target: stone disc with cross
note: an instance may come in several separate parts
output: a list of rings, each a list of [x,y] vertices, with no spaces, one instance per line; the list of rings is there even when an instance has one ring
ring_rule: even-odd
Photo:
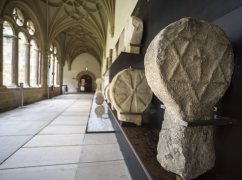
[[[186,127],[182,125],[184,121],[205,120],[213,119],[213,107],[223,95],[227,89],[230,83],[234,65],[233,60],[233,51],[230,42],[224,32],[218,26],[202,21],[191,18],[184,18],[165,27],[152,41],[147,50],[145,57],[145,70],[147,81],[155,95],[163,102],[166,108],[158,145],[157,150],[158,153],[157,158],[161,165],[167,170],[177,174],[184,179],[193,179],[212,168],[215,162],[215,156],[213,144],[213,129],[211,126],[199,127]]]
[[[148,86],[144,71],[145,70],[141,70],[128,68],[128,69],[123,70],[116,75],[113,79],[111,84],[110,85],[110,93],[111,101],[117,111],[118,116],[119,120],[124,121],[135,123],[136,125],[140,125],[141,123],[142,118],[141,113],[147,108],[151,101],[153,94],[149,86]]]

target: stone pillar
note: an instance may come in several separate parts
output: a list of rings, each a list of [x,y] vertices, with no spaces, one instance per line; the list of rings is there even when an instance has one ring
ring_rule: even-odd
[[[51,76],[52,74],[52,80],[53,84],[52,84],[54,87],[55,83],[55,75],[56,77],[55,67],[56,63],[55,65],[56,57],[55,55],[51,63],[53,64],[53,66],[51,72],[52,70]]]
[[[37,62],[36,67],[37,71],[36,72],[36,86],[40,85],[39,84],[39,72],[40,74],[39,69],[39,65],[40,67],[39,62],[39,57],[40,59],[39,54],[39,50],[36,50],[36,60],[37,60],[36,64]]]
[[[48,73],[49,59],[48,54],[48,50],[44,51],[42,51],[43,54],[43,58],[41,63],[42,65],[41,70],[42,68],[42,77],[41,75],[42,85],[43,87],[47,87],[48,86],[47,83],[48,79],[47,81],[48,76],[47,73]]]
[[[213,107],[223,95],[229,86],[232,76],[234,63],[233,60],[233,50],[229,40],[223,31],[218,26],[194,19],[190,18],[184,18],[169,25],[157,34],[150,44],[146,52],[144,64],[145,64],[145,71],[147,80],[154,94],[163,102],[166,107],[158,144],[157,149],[158,154],[157,158],[160,163],[165,169],[178,175],[183,179],[194,179],[214,167],[215,160],[213,129],[213,126],[198,126],[192,127],[186,125],[190,122],[205,121],[213,120]]]
[[[3,21],[4,20],[0,19],[0,88],[4,88],[3,83]]]
[[[30,87],[30,50],[31,44],[27,43],[26,46],[26,52],[25,63],[26,67],[25,76],[25,81],[26,87]]]
[[[18,40],[19,42],[18,36],[13,36],[12,41],[12,86],[17,86],[18,84],[18,42],[19,44]]]

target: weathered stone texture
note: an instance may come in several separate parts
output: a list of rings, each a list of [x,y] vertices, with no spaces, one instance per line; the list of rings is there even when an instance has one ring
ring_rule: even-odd
[[[104,92],[105,98],[106,99],[109,104],[111,100],[110,99],[110,93],[109,95],[110,88],[110,84],[108,84],[105,88]]]
[[[190,121],[200,119],[207,120],[212,118],[213,114],[213,107],[224,94],[230,83],[233,70],[233,52],[229,41],[224,32],[218,27],[203,21],[196,20],[191,18],[184,18],[171,24],[162,30],[154,39],[149,46],[145,58],[145,71],[148,82],[154,94],[166,105],[166,110],[158,145],[158,160],[164,168],[175,173],[180,175],[183,179],[192,179],[212,168],[214,164],[215,158],[213,147],[213,129],[210,127],[185,127],[181,125],[184,120]]]
[[[96,90],[95,94],[94,99],[97,105],[99,105],[103,104],[104,100],[104,97],[102,91],[100,91]]]
[[[141,43],[142,38],[143,34],[143,23],[141,19],[137,17],[131,16],[130,19],[127,24],[125,28],[125,41],[124,39],[125,45],[125,52],[127,52],[139,54],[140,48],[138,45],[142,44]]]
[[[135,123],[135,124],[140,125],[142,120],[142,116],[137,114],[121,114],[124,113],[141,113],[147,108],[151,101],[153,93],[147,83],[147,81],[145,77],[145,74],[143,70],[131,69],[130,68],[124,70],[120,72],[114,77],[110,86],[110,96],[112,104],[117,111],[118,117],[119,120],[124,121]]]
[[[98,118],[99,117],[103,117],[101,116],[105,113],[105,109],[103,105],[100,105],[95,108],[95,112]]]

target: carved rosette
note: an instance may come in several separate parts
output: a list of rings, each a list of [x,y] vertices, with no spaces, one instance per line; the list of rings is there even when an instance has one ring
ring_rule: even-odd
[[[142,117],[141,115],[146,108],[147,108],[151,101],[153,93],[147,83],[145,76],[144,70],[130,69],[126,69],[120,72],[114,77],[110,86],[110,95],[112,104],[117,111],[118,117],[119,120],[124,121],[131,122],[137,125],[141,125]]]
[[[212,127],[186,127],[182,126],[183,120],[191,121],[194,120],[205,120],[212,119],[213,113],[213,107],[226,91],[230,83],[233,70],[233,51],[229,41],[224,32],[217,26],[201,21],[190,18],[184,18],[171,24],[162,30],[153,40],[147,50],[145,57],[145,71],[148,82],[153,92],[165,105],[166,109],[159,140],[157,157],[162,166],[166,169],[180,175],[183,179],[191,179],[195,178],[213,167],[215,159],[213,144],[213,131]]]

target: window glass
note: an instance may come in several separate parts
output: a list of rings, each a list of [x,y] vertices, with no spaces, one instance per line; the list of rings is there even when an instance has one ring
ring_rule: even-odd
[[[13,17],[18,26],[23,26],[24,22],[24,18],[23,14],[20,9],[16,8],[14,8],[13,11]]]
[[[12,80],[12,52],[13,40],[12,42],[13,35],[13,31],[11,25],[6,21],[4,21],[3,24],[3,85],[5,85],[7,86],[11,84]]]
[[[26,64],[26,55],[27,41],[26,37],[21,31],[18,36],[19,37],[19,41],[18,58],[19,61],[18,66],[18,77],[19,83],[25,83],[25,77],[26,67],[27,69]]]
[[[37,86],[37,78],[38,74],[37,73],[38,69],[37,65],[38,67],[38,49],[35,41],[33,40],[31,40],[30,45],[31,45],[30,48],[30,85],[33,87]]]
[[[27,23],[27,29],[30,35],[34,35],[35,31],[35,29],[34,25],[32,21],[28,20]]]

